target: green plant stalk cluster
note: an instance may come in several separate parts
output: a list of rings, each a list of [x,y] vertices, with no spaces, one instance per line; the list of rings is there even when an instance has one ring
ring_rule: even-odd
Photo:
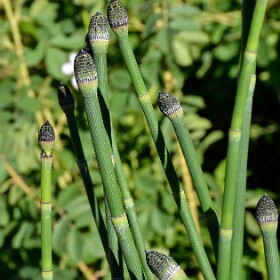
[[[112,29],[117,36],[122,55],[126,64],[136,91],[142,109],[146,119],[160,159],[170,186],[174,195],[181,193],[182,189],[177,175],[167,148],[165,142],[163,135],[159,127],[152,104],[138,66],[131,47],[128,36],[128,18],[127,13],[119,0],[111,0],[107,10],[109,22]],[[218,219],[215,212],[211,213],[212,205],[204,205],[204,199],[199,203],[203,203],[202,208],[204,210],[205,218],[209,220],[207,224],[216,224],[210,228],[212,229],[218,227]],[[179,209],[187,204],[186,196],[183,200],[180,200],[180,204],[175,200],[180,212],[182,211]],[[183,222],[186,228],[185,218],[183,215],[182,218]],[[215,242],[215,237],[211,242]],[[214,218],[212,214],[215,214]]]
[[[41,207],[41,243],[42,265],[42,270],[41,274],[43,280],[53,280],[52,259],[52,219],[51,215],[52,211],[51,190],[51,184],[52,162],[52,149],[55,137],[53,128],[47,120],[40,129],[38,136],[38,141],[41,147]]]
[[[240,154],[241,131],[244,119],[245,106],[251,82],[251,78],[255,71],[256,63],[256,57],[259,39],[266,8],[267,2],[266,0],[256,1],[255,7],[250,7],[254,10],[246,44],[244,51],[241,55],[241,62],[240,73],[237,86],[237,92],[229,135],[227,155],[227,160],[224,195],[222,211],[220,235],[218,254],[217,279],[229,280],[231,263],[232,262],[231,257],[233,226],[233,219],[235,204],[236,192],[240,160],[239,158]],[[241,205],[242,208],[245,205]]]
[[[124,257],[131,279],[143,279],[140,260],[131,233],[128,222],[127,217],[122,204],[122,200],[113,165],[111,158],[112,152],[109,140],[106,134],[102,118],[97,92],[98,82],[96,68],[91,55],[85,51],[80,51],[75,60],[74,67],[77,84],[83,96],[85,108],[94,149],[99,167],[100,174],[111,215],[111,219],[117,234]]]
[[[256,208],[256,215],[262,234],[263,238],[265,255],[267,268],[268,280],[274,280],[279,279],[280,273],[280,265],[278,248],[277,241],[278,214],[278,211],[275,204],[272,199],[271,199],[265,194],[259,201]]]
[[[98,79],[98,87],[101,93],[100,97],[104,102],[99,101],[101,109],[104,123],[107,133],[107,134],[111,143],[114,157],[114,165],[118,181],[123,197],[123,201],[130,225],[132,233],[140,258],[145,275],[147,279],[152,279],[152,275],[147,265],[145,253],[145,245],[137,220],[133,201],[124,174],[113,128],[109,112],[108,76],[107,75],[107,49],[109,42],[109,25],[104,16],[100,13],[96,13],[91,19],[89,26],[88,35],[89,44],[92,50],[97,71]]]
[[[106,227],[96,198],[92,181],[89,171],[87,162],[85,158],[83,149],[78,130],[76,119],[74,112],[75,106],[75,102],[74,97],[68,88],[64,85],[60,84],[58,88],[58,97],[59,103],[62,109],[65,114],[70,133],[70,137],[72,142],[77,163],[85,188],[91,209],[101,240],[106,256],[108,263],[109,263],[112,276],[115,275],[120,278],[123,274],[123,270],[121,262],[121,258],[119,257],[118,250],[112,248],[109,243],[108,239],[112,242],[115,242],[116,237],[111,236],[107,239],[107,232],[110,231]]]

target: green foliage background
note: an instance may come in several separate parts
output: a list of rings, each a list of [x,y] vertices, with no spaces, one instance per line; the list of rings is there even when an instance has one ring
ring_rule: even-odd
[[[8,279],[40,279],[40,213],[38,208],[40,193],[40,150],[36,140],[39,128],[47,118],[56,130],[53,171],[53,214],[55,279],[94,279],[107,277],[108,268],[75,161],[65,118],[58,105],[55,88],[60,80],[69,85],[71,76],[62,73],[61,66],[69,60],[70,52],[78,52],[84,45],[84,39],[90,18],[97,10],[105,14],[107,1],[89,0],[59,1],[37,0],[33,1],[3,0],[0,5],[0,72],[0,275]],[[171,91],[181,100],[186,114],[186,121],[191,131],[218,212],[220,211],[227,140],[226,139],[235,95],[241,22],[241,1],[169,0],[137,1],[123,0],[129,15],[130,38],[144,78],[155,106],[161,126],[178,172],[183,182],[188,179],[171,125],[168,120],[163,118],[156,105],[157,94],[160,89]],[[108,57],[112,116],[118,138],[118,143],[128,182],[134,198],[142,232],[148,248],[168,253],[186,270],[192,279],[198,279],[198,270],[182,224],[179,218],[136,97],[117,44],[115,36],[111,33]],[[280,59],[278,54],[280,50],[280,24],[279,1],[270,1],[263,29],[258,56],[257,80],[249,156],[248,185],[245,236],[244,279],[266,279],[265,265],[259,229],[254,217],[254,208],[261,195],[266,191],[277,202],[279,198],[279,162],[280,148],[279,133]],[[81,136],[100,204],[104,205],[102,188],[79,93],[73,88],[77,99],[77,114]],[[203,240],[213,262],[213,254],[193,190],[186,190],[198,214]]]

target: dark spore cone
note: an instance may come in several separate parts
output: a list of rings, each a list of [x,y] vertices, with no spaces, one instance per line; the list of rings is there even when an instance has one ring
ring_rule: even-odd
[[[68,87],[66,86],[62,83],[60,83],[57,90],[57,94],[59,103],[63,111],[73,111],[75,106],[75,102],[74,97]]]
[[[126,29],[128,26],[128,14],[120,0],[111,0],[109,3],[107,10],[107,15],[109,22],[110,25],[113,30],[120,29]]]
[[[97,74],[96,67],[94,63],[93,59],[90,54],[86,51],[82,49],[81,49],[79,53],[77,55],[74,62],[74,67],[75,77],[79,88],[80,90],[82,85],[83,86],[91,85],[92,83],[97,81]]]
[[[109,39],[109,25],[107,19],[99,12],[96,13],[96,14],[92,16],[90,22],[88,30],[88,38],[90,42],[101,41],[108,41]]]
[[[175,96],[168,92],[160,91],[158,97],[158,105],[160,110],[164,115],[169,116],[176,113],[182,109],[181,105],[179,101]]]
[[[152,272],[160,279],[170,279],[170,278],[179,268],[178,264],[170,257],[156,251],[146,251],[146,257],[147,263]]]
[[[54,130],[52,126],[49,122],[48,119],[41,127],[38,134],[38,140],[40,143],[43,142],[54,142],[55,138],[55,135]]]
[[[273,223],[278,222],[278,211],[274,202],[267,194],[264,194],[258,202],[256,209],[256,216],[258,221],[260,225],[269,223]]]

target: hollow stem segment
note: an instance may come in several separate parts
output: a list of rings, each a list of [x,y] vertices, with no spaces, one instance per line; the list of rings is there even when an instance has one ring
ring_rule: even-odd
[[[186,162],[188,166],[197,194],[201,203],[203,213],[204,213],[207,224],[212,241],[213,245],[218,245],[219,229],[216,219],[217,216],[212,204],[212,200],[205,180],[203,172],[198,160],[194,145],[192,140],[188,129],[185,123],[183,110],[181,105],[179,101],[175,96],[170,93],[161,91],[158,97],[158,102],[159,108],[163,114],[169,118],[173,126],[179,142],[181,148]],[[216,253],[218,251],[214,250],[217,249],[217,247],[213,249]]]
[[[231,256],[234,208],[237,183],[240,160],[239,161],[241,132],[244,118],[245,105],[247,98],[251,81],[251,76],[255,73],[257,49],[262,25],[265,13],[267,2],[266,0],[260,0],[255,2],[255,7],[251,7],[254,9],[247,39],[241,58],[240,74],[237,85],[237,92],[231,124],[229,131],[229,135],[227,155],[227,162],[225,178],[225,184],[222,211],[220,234],[218,253],[217,278],[225,280],[229,279],[231,262]]]
[[[70,133],[70,137],[72,142],[77,163],[85,188],[91,209],[101,240],[110,268],[112,276],[120,278],[123,277],[123,270],[120,257],[118,251],[113,249],[109,249],[111,246],[108,248],[109,240],[113,242],[114,238],[107,238],[107,232],[106,228],[98,203],[94,190],[94,188],[91,177],[89,171],[87,162],[85,158],[83,149],[82,144],[80,138],[74,111],[75,106],[75,102],[74,97],[70,91],[66,86],[61,83],[58,87],[57,96],[58,94],[58,100],[61,107],[66,116],[67,121]]]
[[[98,85],[101,95],[99,101],[102,113],[104,124],[106,128],[110,128],[109,134],[109,138],[111,142],[113,151],[115,164],[114,165],[118,182],[123,196],[123,201],[130,225],[132,233],[140,258],[145,275],[148,280],[153,278],[152,274],[146,263],[145,246],[143,238],[138,224],[134,207],[134,203],[124,175],[120,156],[117,145],[110,114],[109,105],[107,66],[107,48],[109,41],[109,23],[101,13],[96,13],[91,19],[88,32],[88,39],[93,53],[98,76]]]
[[[158,279],[165,280],[187,280],[188,278],[187,276],[179,265],[170,257],[156,251],[147,251],[146,254],[146,258],[148,265],[153,273],[157,276]]]
[[[231,251],[231,255],[230,280],[241,279],[243,250],[244,232],[245,205],[246,184],[247,178],[247,163],[250,131],[253,97],[256,79],[256,75],[252,75],[251,77],[248,97],[246,103],[243,123],[241,132],[242,134],[240,145],[239,166],[238,173],[237,186],[235,200],[233,223],[233,227],[234,229],[232,238]]]
[[[52,160],[52,150],[55,138],[54,130],[50,123],[47,120],[42,126],[38,134],[38,141],[41,147],[41,212],[41,244],[42,266],[42,270],[41,274],[43,280],[53,280],[52,259],[52,224],[51,213],[52,209],[51,192],[51,182]]]
[[[108,6],[107,11],[110,26],[116,35],[118,40],[122,55],[126,64],[136,91],[141,107],[143,111],[149,127],[151,135],[155,144],[159,156],[168,181],[173,193],[176,195],[182,191],[182,187],[181,186],[170,156],[162,133],[159,126],[152,104],[135,58],[128,37],[128,15],[122,4],[119,0],[111,0]],[[203,205],[204,215],[211,211],[211,205]],[[181,202],[184,204],[177,204],[179,211],[182,206],[187,204],[186,197]],[[212,217],[210,216],[218,227],[218,220],[216,216]],[[183,222],[186,227],[185,219],[182,215]]]
[[[277,208],[276,208],[275,204],[272,199],[265,194],[259,201],[256,208],[256,216],[262,233],[264,245],[265,255],[267,268],[268,278],[270,280],[274,280],[279,279],[280,272],[280,268],[279,255],[277,241],[278,214]]]
[[[74,64],[74,68],[76,80],[84,99],[84,103],[92,140],[105,193],[109,207],[112,222],[117,234],[124,257],[131,279],[143,279],[140,260],[130,230],[127,218],[122,203],[122,199],[111,158],[112,152],[109,140],[106,134],[102,118],[101,111],[98,99],[97,89],[98,85],[97,73],[95,65],[91,55],[85,51],[81,50],[76,57]]]

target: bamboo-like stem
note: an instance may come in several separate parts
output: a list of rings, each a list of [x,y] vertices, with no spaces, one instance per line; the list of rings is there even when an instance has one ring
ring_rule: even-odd
[[[240,145],[239,165],[237,185],[235,200],[234,214],[233,221],[233,232],[231,250],[231,257],[230,276],[230,280],[241,279],[243,250],[244,232],[245,205],[246,184],[247,178],[247,166],[248,152],[250,131],[251,121],[251,116],[253,99],[254,87],[255,89],[256,76],[252,74],[248,97],[246,103],[245,110],[244,119],[241,132],[242,134]]]
[[[143,111],[149,127],[151,135],[155,144],[159,156],[168,181],[174,195],[176,195],[182,192],[182,188],[177,175],[167,148],[165,142],[163,135],[159,127],[152,104],[138,66],[131,47],[128,37],[128,18],[127,13],[122,4],[119,0],[111,0],[107,10],[109,22],[112,29],[117,36],[120,48],[135,88],[141,107]],[[207,225],[214,225],[214,228],[218,226],[218,220],[216,214],[212,210],[212,204],[210,199],[209,204],[205,205],[207,201],[203,200],[199,197],[201,205],[203,203],[202,207],[207,221]],[[176,202],[181,214],[181,207],[187,208],[187,202],[184,194],[185,199]],[[181,215],[184,224],[186,228],[185,217]],[[211,240],[215,242],[215,239]]]
[[[69,89],[64,85],[60,84],[58,88],[58,97],[59,103],[64,113],[65,113],[70,133],[70,137],[72,142],[77,163],[85,188],[91,209],[101,240],[108,262],[110,266],[110,270],[113,277],[121,278],[123,274],[122,262],[117,251],[111,248],[109,243],[114,241],[114,237],[107,238],[107,232],[106,228],[98,203],[97,199],[95,195],[94,188],[91,177],[89,171],[87,162],[85,158],[84,153],[77,126],[77,124],[74,112],[75,105],[75,101],[73,96]]]
[[[165,280],[187,280],[188,278],[187,276],[182,269],[172,258],[165,255],[156,251],[147,251],[146,254],[147,263],[152,271],[158,278],[158,279]]]
[[[228,280],[230,275],[231,253],[231,247],[233,227],[233,218],[237,183],[238,179],[240,148],[241,131],[244,118],[245,105],[247,98],[251,81],[251,76],[254,74],[256,65],[256,57],[259,39],[266,8],[267,2],[266,0],[261,0],[256,2],[248,35],[248,37],[244,51],[241,55],[241,62],[240,73],[237,86],[237,91],[234,109],[231,124],[229,131],[229,135],[227,155],[227,162],[225,180],[225,184],[220,231],[220,236],[218,252],[217,278],[220,280]]]
[[[183,110],[177,98],[171,94],[166,92],[160,92],[158,98],[158,104],[161,112],[171,120],[184,156],[194,183],[197,184],[197,188],[203,189],[202,188],[207,187],[205,181],[203,180],[204,176],[201,168],[198,161],[194,146],[187,128],[184,122],[183,114]],[[191,243],[199,265],[204,276],[206,279],[206,271],[210,269],[211,271],[211,267],[195,224],[191,224],[192,219],[189,220],[189,226],[193,229],[188,231],[189,237]],[[208,199],[207,196],[203,196],[203,199]],[[207,195],[207,191],[202,193]],[[206,266],[202,268],[202,264]]]
[[[143,279],[140,260],[130,230],[127,218],[122,203],[122,199],[111,158],[112,152],[109,140],[106,134],[102,118],[97,92],[98,82],[96,68],[91,55],[85,51],[81,50],[76,57],[74,65],[76,80],[84,99],[84,103],[92,140],[105,193],[108,203],[110,209],[111,219],[117,234],[128,270],[130,274],[131,279]]]
[[[123,170],[122,165],[110,116],[109,111],[108,81],[107,70],[107,48],[109,41],[109,25],[104,16],[100,13],[96,13],[91,19],[88,32],[88,39],[93,53],[98,76],[98,86],[101,94],[100,98],[104,98],[99,101],[102,113],[104,124],[107,129],[107,133],[112,145],[112,147],[114,158],[114,165],[118,181],[122,194],[125,208],[132,233],[145,275],[148,280],[153,278],[152,274],[146,263],[145,246],[144,242],[137,220],[133,201],[125,177]]]
[[[51,191],[51,183],[52,161],[52,148],[55,140],[55,136],[53,128],[47,120],[40,129],[38,136],[38,141],[41,147],[41,163],[42,167],[41,174],[41,242],[42,264],[42,270],[41,274],[43,280],[53,280],[52,259],[52,223],[51,214],[52,210]]]
[[[194,145],[187,127],[184,120],[184,115],[183,110],[178,99],[170,93],[164,92],[160,92],[158,98],[158,104],[160,109],[163,114],[169,118],[172,123],[184,156],[186,162],[188,166],[194,185],[196,189],[201,202],[202,208],[203,213],[208,216],[215,217],[216,213],[212,205],[212,202],[204,176],[203,172],[198,160]],[[219,226],[215,223],[210,223],[206,225],[208,225],[209,231],[213,244],[217,244],[218,240]],[[212,221],[212,219],[206,219],[207,222]],[[215,253],[217,248],[214,248]]]
[[[268,278],[270,280],[275,280],[279,279],[280,273],[280,265],[278,248],[277,241],[278,214],[278,211],[272,199],[271,199],[265,194],[259,201],[256,208],[256,214],[258,222],[259,223],[263,238],[265,254],[267,268]]]

